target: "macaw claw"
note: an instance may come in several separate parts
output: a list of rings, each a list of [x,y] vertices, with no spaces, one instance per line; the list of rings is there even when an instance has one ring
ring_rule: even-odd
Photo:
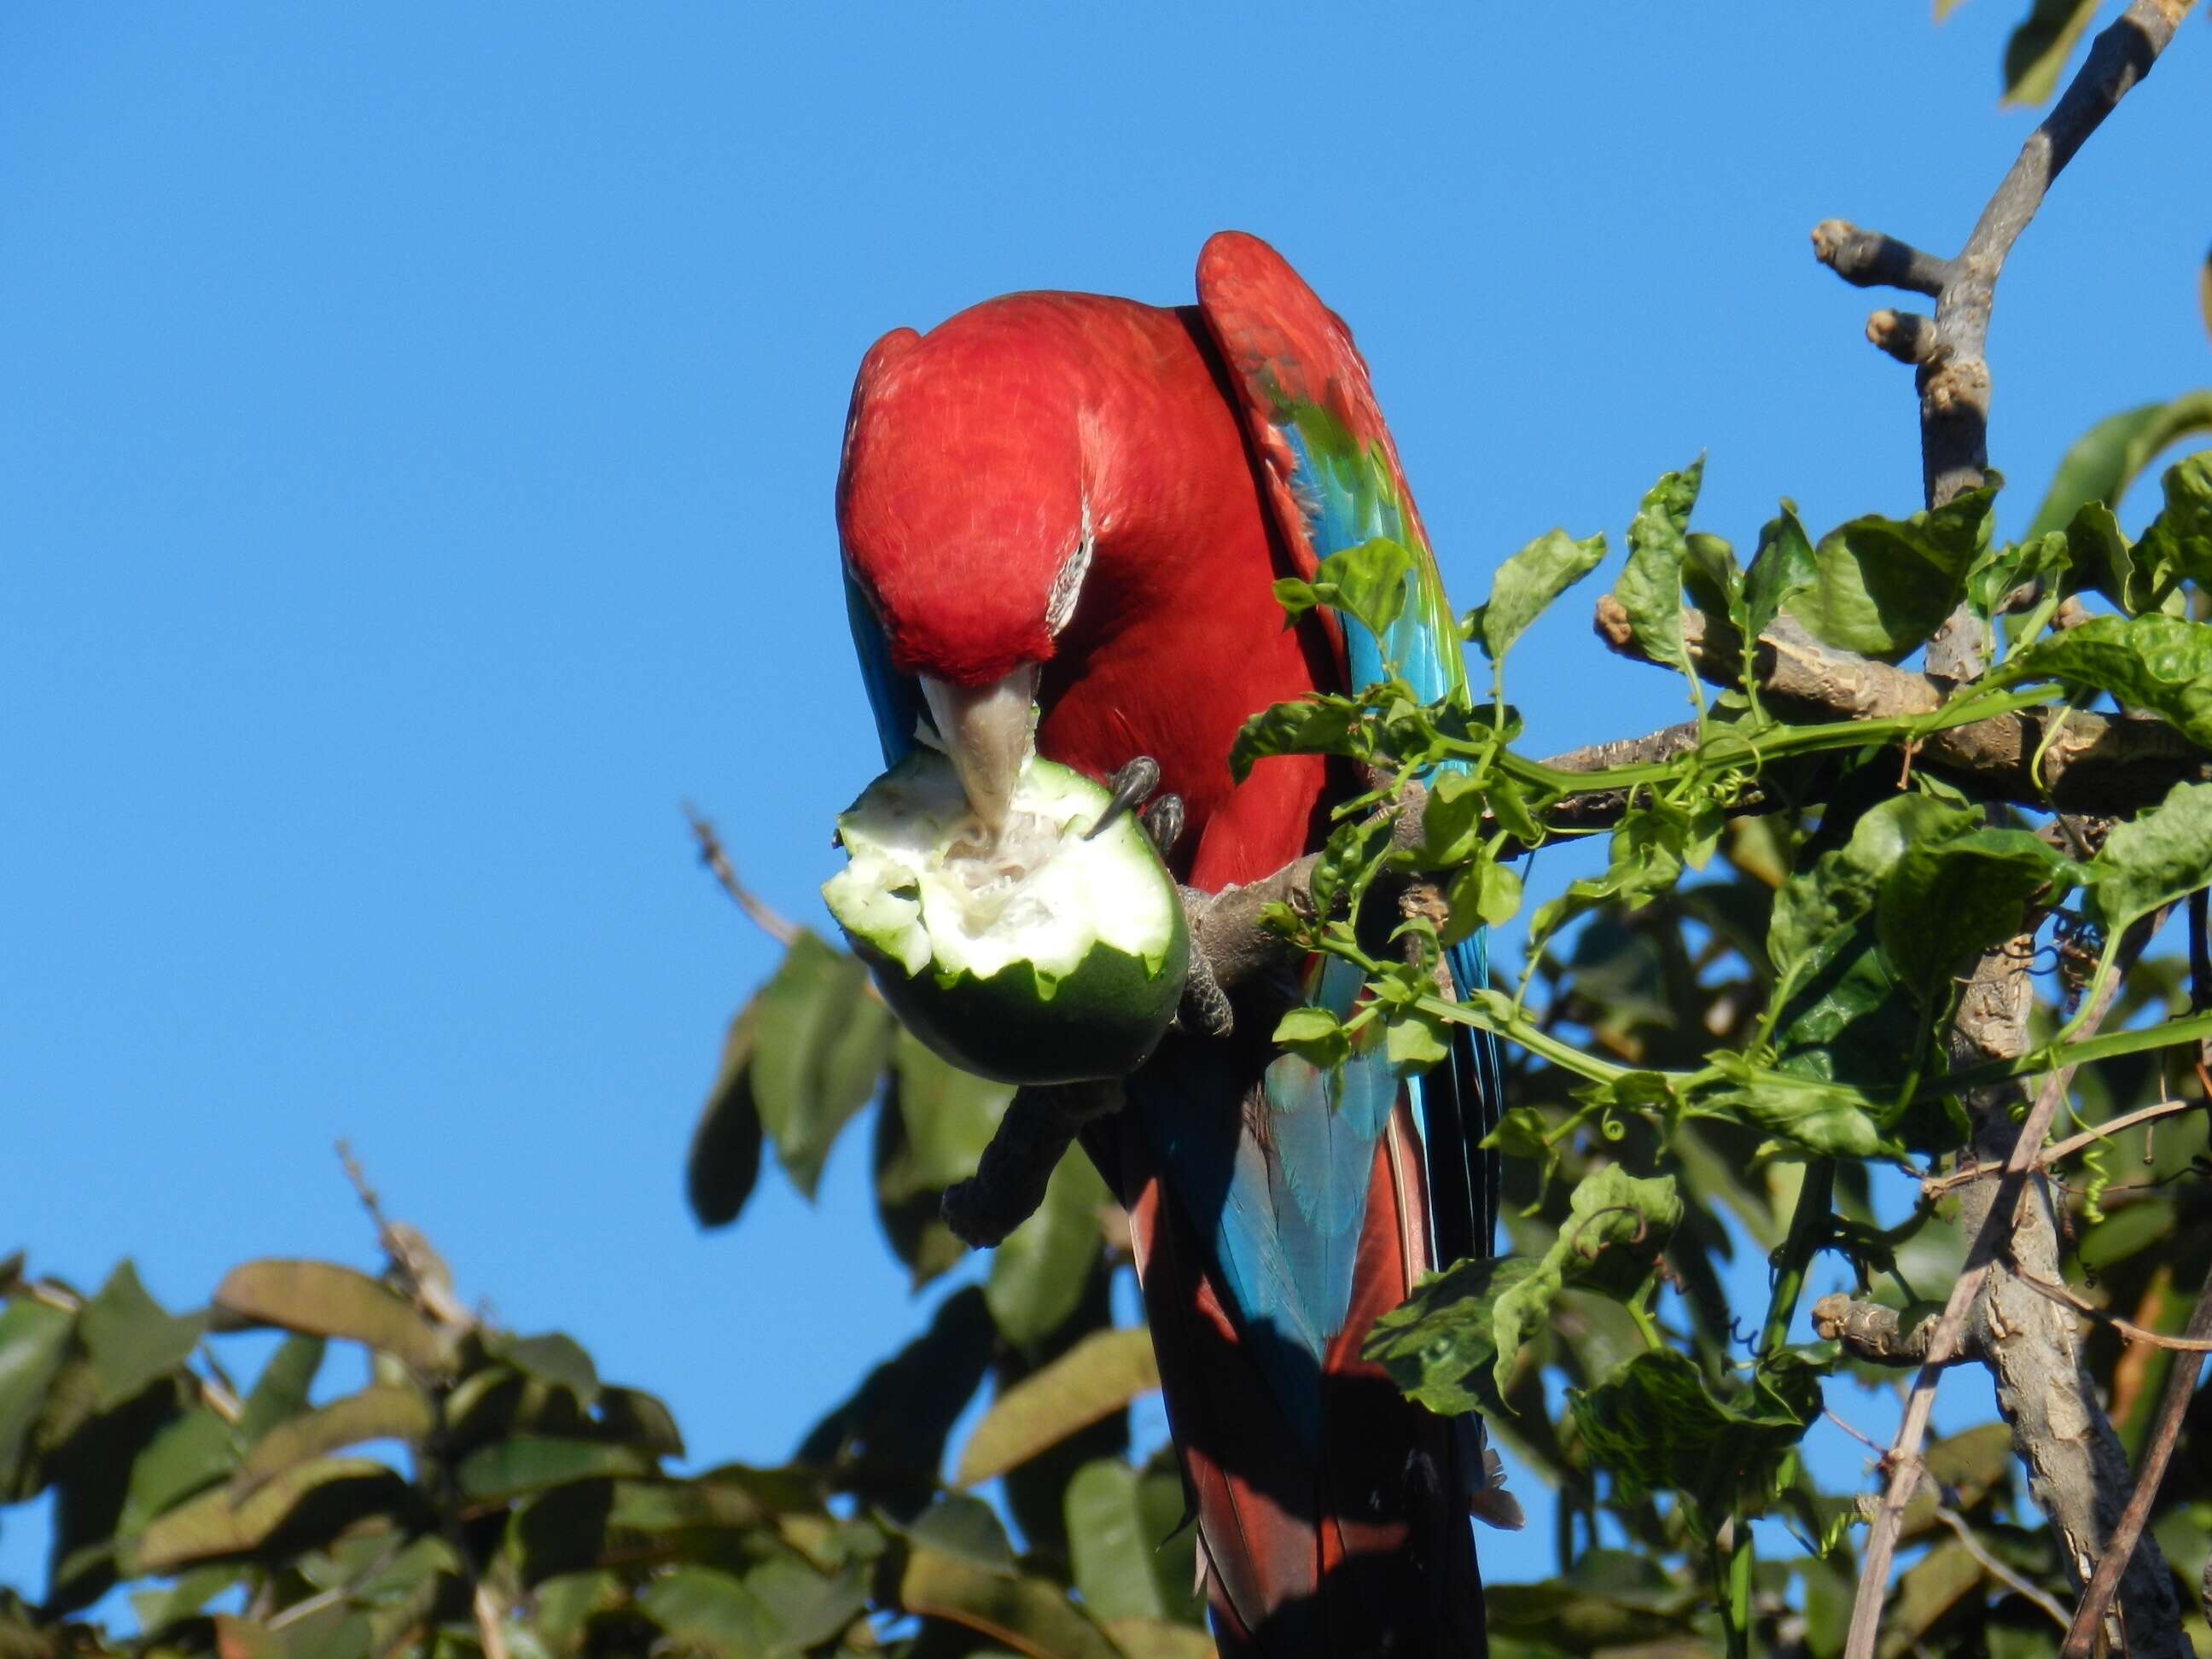
[[[1164,860],[1170,855],[1184,829],[1185,810],[1180,796],[1170,793],[1152,799],[1162,774],[1154,759],[1140,755],[1119,768],[1107,781],[1111,793],[1109,803],[1084,838],[1095,838],[1132,809]],[[1176,1030],[1214,1037],[1228,1036],[1234,1027],[1231,1004],[1206,958],[1194,928],[1187,975],[1179,1008],[1171,1024]],[[1206,896],[1193,889],[1181,888],[1187,915],[1204,906]]]
[[[1178,794],[1167,793],[1152,799],[1139,811],[1139,818],[1162,858],[1166,860],[1181,837],[1185,820],[1183,803]]]
[[[1108,805],[1085,836],[1085,840],[1094,839],[1115,823],[1124,814],[1148,799],[1158,787],[1161,774],[1157,761],[1140,755],[1119,768],[1107,781],[1112,794]]]

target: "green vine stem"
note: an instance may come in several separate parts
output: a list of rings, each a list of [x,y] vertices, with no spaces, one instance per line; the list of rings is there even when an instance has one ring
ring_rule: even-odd
[[[1769,1307],[1756,1352],[1763,1360],[1785,1346],[1812,1259],[1829,1237],[1835,1166],[1832,1158],[1813,1158],[1807,1163],[1788,1232],[1775,1258],[1776,1275]]]

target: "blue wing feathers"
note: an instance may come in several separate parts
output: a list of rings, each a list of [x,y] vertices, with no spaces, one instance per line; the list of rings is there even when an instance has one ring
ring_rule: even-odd
[[[884,632],[860,589],[849,574],[843,578],[848,621],[887,767],[896,764],[916,747],[915,733],[924,707],[919,687],[912,678],[902,675],[893,667]]]

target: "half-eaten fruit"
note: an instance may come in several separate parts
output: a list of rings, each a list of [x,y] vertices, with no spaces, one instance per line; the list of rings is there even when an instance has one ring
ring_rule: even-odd
[[[970,811],[953,766],[942,754],[921,748],[878,779],[838,820],[837,836],[851,862],[822,888],[830,911],[858,954],[871,965],[886,1002],[916,1035],[953,1065],[1013,1085],[1071,1082],[1125,1076],[1151,1054],[1175,1012],[1188,969],[1189,939],[1178,890],[1134,813],[1125,813],[1094,839],[1085,838],[1109,802],[1109,791],[1071,769],[1033,757],[1018,779],[1006,827],[994,842]]]

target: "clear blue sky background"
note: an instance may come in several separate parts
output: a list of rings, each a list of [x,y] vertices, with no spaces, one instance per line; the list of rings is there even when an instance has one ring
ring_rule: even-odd
[[[1998,52],[2019,0],[1976,0],[1936,29],[1923,3],[1550,7],[288,6],[8,6],[0,21],[0,1243],[88,1285],[126,1254],[172,1305],[198,1304],[228,1264],[263,1253],[374,1259],[330,1145],[349,1136],[389,1200],[515,1328],[569,1327],[614,1375],[665,1393],[702,1455],[780,1459],[821,1405],[924,1320],[878,1242],[857,1139],[841,1147],[811,1210],[772,1178],[733,1232],[700,1236],[680,1204],[680,1159],[725,1021],[773,958],[692,863],[678,801],[716,815],[750,878],[780,907],[816,922],[830,817],[878,768],[842,619],[830,498],[851,372],[875,335],[1014,288],[1071,286],[1181,302],[1204,235],[1232,225],[1271,237],[1358,331],[1459,601],[1480,599],[1495,561],[1550,525],[1617,532],[1656,472],[1710,452],[1703,524],[1745,542],[1785,491],[1814,524],[1918,504],[1910,378],[1859,338],[1870,305],[1814,264],[1805,233],[1836,213],[1947,249],[1959,242],[2030,122],[1996,107]],[[2094,416],[2212,380],[2192,281],[2212,227],[2212,32],[2197,24],[2063,180],[2007,273],[1993,333],[1997,460],[2021,483],[2005,511],[2017,529],[2064,442]],[[1577,598],[1521,647],[1514,687],[1540,747],[1563,748],[1677,718],[1679,690],[1601,652]],[[0,1581],[40,1583],[40,1524],[0,1515]],[[1484,1545],[1499,1576],[1547,1571],[1549,1528]]]

